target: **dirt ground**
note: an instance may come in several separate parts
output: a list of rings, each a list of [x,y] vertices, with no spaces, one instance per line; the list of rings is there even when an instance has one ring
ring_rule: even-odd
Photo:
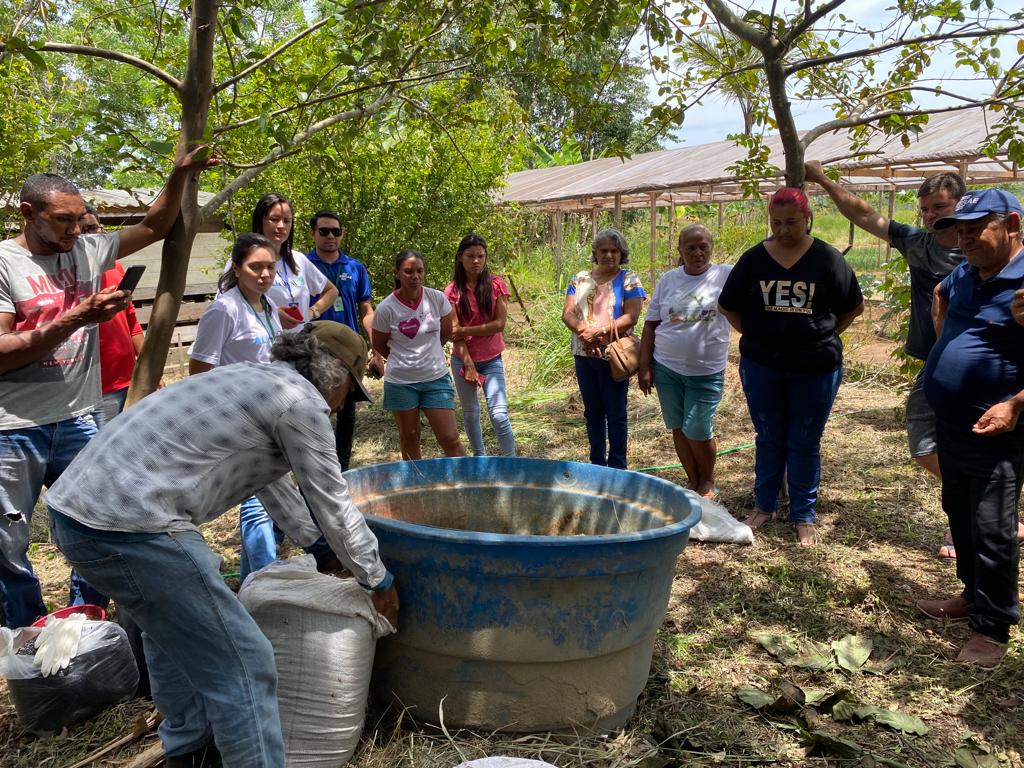
[[[797,547],[792,529],[784,521],[767,524],[753,547],[690,544],[679,558],[670,603],[656,642],[654,663],[636,714],[622,732],[608,736],[580,734],[570,739],[451,733],[416,726],[399,712],[370,709],[361,749],[350,764],[356,768],[432,766],[443,768],[494,753],[541,759],[559,766],[662,768],[669,766],[1022,766],[1024,657],[1016,631],[1001,669],[988,674],[952,662],[967,633],[965,626],[923,620],[914,609],[916,599],[952,594],[958,589],[953,565],[934,556],[945,526],[938,502],[938,485],[908,459],[903,422],[903,396],[889,353],[895,345],[878,337],[868,318],[850,331],[847,374],[822,444],[823,468],[819,502],[820,546],[805,550]],[[531,359],[522,349],[508,350],[510,412],[523,455],[582,461],[587,452],[581,407],[574,383],[540,392],[526,388]],[[130,731],[134,718],[149,709],[145,702],[130,702],[52,739],[38,740],[22,733],[4,690],[0,689],[0,765],[67,767],[110,739]],[[732,360],[717,423],[719,449],[739,448],[719,458],[721,502],[737,516],[750,510],[753,473],[753,434]],[[630,394],[630,467],[663,467],[677,462],[655,398],[645,398],[634,388]],[[397,445],[391,421],[375,406],[361,410],[354,464],[397,459]],[[39,525],[32,555],[50,604],[63,605],[68,570]],[[237,517],[229,513],[203,530],[225,560],[224,571],[237,570]],[[872,646],[868,662],[852,671],[836,666],[831,644],[851,635]],[[95,763],[104,766],[122,765],[154,737],[150,736]],[[671,467],[649,471],[678,482],[682,471]],[[752,689],[758,689],[771,703],[754,708]],[[425,436],[425,456],[439,455],[433,439]],[[797,658],[778,649],[788,642],[801,647]]]

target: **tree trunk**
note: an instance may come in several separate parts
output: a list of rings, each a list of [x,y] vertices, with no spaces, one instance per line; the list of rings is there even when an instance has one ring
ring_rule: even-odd
[[[164,369],[185,287],[188,266],[192,245],[201,220],[198,198],[198,177],[194,175],[188,181],[182,196],[181,210],[171,230],[163,241],[161,264],[156,293],[145,341],[136,366],[127,401],[130,405],[156,390]],[[203,141],[213,89],[213,53],[217,6],[214,0],[193,0],[188,63],[180,94],[182,110],[181,128],[176,153],[179,159]]]
[[[765,68],[771,103],[779,132],[785,159],[785,173],[787,185],[793,187],[801,187],[804,181],[804,150],[796,127],[786,89],[786,78],[782,57],[770,58],[766,55]]]

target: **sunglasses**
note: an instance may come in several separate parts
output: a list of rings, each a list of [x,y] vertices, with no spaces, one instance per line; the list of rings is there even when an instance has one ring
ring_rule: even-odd
[[[319,227],[317,231],[318,231],[319,235],[325,237],[329,235],[333,235],[335,237],[340,237],[342,233],[342,228],[333,227],[335,228],[327,227]]]

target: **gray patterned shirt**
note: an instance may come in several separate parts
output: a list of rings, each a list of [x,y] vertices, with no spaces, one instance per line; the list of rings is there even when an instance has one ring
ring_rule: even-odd
[[[377,586],[386,576],[375,537],[350,498],[338,464],[328,405],[317,389],[286,362],[267,364],[241,363],[220,367],[166,387],[123,412],[90,441],[47,493],[46,502],[59,512],[97,530],[149,533],[192,530],[256,494],[273,520],[300,546],[309,546],[320,534],[308,511],[314,512],[330,547],[364,586]],[[286,475],[293,472],[303,496]]]

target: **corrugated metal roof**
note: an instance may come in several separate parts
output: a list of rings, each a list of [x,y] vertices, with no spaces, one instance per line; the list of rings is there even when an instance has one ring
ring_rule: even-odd
[[[728,168],[746,157],[746,150],[727,140],[708,144],[640,154],[627,159],[604,158],[574,165],[517,172],[508,177],[506,187],[495,193],[499,203],[517,203],[539,209],[581,211],[613,207],[618,194],[623,207],[649,206],[653,194],[662,205],[673,202],[730,200],[742,197],[741,182]],[[1003,156],[990,159],[977,153],[995,119],[979,110],[933,115],[924,130],[905,148],[900,138],[875,135],[859,158],[850,160],[850,139],[846,133],[825,134],[810,144],[806,157],[839,165],[846,182],[860,189],[884,189],[917,187],[924,178],[944,170],[955,170],[964,175],[969,184],[988,184],[1020,178],[1017,167]],[[780,138],[773,134],[764,140],[770,151],[770,162],[781,168],[784,164]],[[761,182],[767,193],[782,185],[781,176]]]
[[[131,188],[133,189],[80,189],[83,199],[95,205],[101,215],[107,215],[141,213],[147,210],[159,193],[160,189]],[[17,211],[19,200],[17,191],[9,193],[0,193],[0,209]],[[213,198],[213,193],[199,191],[198,196],[199,205],[203,205]]]

